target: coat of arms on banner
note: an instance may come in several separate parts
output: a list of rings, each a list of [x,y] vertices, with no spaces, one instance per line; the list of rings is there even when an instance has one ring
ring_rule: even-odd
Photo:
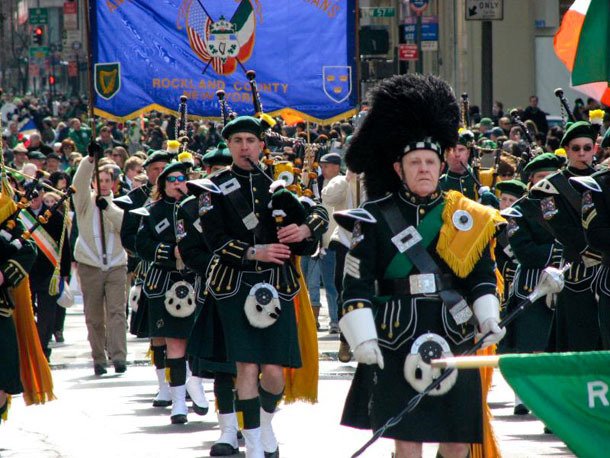
[[[121,87],[120,62],[113,62],[111,63],[97,63],[94,67],[94,86],[97,94],[104,99],[108,100],[118,93]]]
[[[337,103],[340,103],[346,100],[350,95],[352,91],[352,68],[349,66],[323,66],[323,88],[326,95],[332,100]]]
[[[258,0],[241,0],[233,16],[228,20],[222,15],[215,19],[210,17],[203,0],[184,0],[180,13],[186,20],[186,28],[190,46],[194,53],[206,64],[212,67],[218,75],[231,75],[237,67],[238,62],[243,64],[250,58],[254,47],[256,26],[256,14],[262,15],[261,7]],[[254,9],[253,2],[257,3],[257,10]]]

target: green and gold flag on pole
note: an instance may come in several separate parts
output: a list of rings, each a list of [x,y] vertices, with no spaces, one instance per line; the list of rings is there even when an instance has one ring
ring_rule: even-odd
[[[610,352],[584,352],[582,353],[566,353],[519,355],[502,355],[499,364],[502,374],[517,394],[532,411],[539,418],[580,458],[596,458],[610,456]]]

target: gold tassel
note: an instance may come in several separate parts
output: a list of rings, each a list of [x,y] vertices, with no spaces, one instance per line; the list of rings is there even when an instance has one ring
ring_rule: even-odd
[[[65,236],[67,231],[68,221],[68,213],[67,200],[64,204],[64,213],[63,218],[62,231],[58,248],[58,256],[57,265],[55,266],[49,286],[49,295],[54,296],[58,295],[60,290],[60,286],[61,276],[60,278],[61,261]],[[70,287],[67,284],[63,287]]]

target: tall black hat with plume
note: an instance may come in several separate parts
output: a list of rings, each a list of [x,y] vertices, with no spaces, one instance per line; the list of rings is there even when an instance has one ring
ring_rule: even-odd
[[[345,156],[347,166],[356,173],[364,172],[364,178],[368,198],[378,198],[388,192],[394,192],[400,189],[402,183],[393,168],[393,163],[400,160],[407,150],[421,149],[423,144],[438,152],[442,160],[442,153],[446,148],[455,146],[457,142],[460,113],[459,106],[452,89],[444,80],[432,75],[409,74],[395,76],[384,80],[369,92],[368,97],[371,107],[362,123],[352,138]]]

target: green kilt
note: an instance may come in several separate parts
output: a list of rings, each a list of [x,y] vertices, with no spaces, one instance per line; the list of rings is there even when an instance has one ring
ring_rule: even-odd
[[[298,335],[294,303],[293,299],[287,300],[280,298],[280,303],[282,311],[276,322],[267,328],[262,329],[251,326],[247,319],[244,310],[244,304],[251,288],[257,283],[268,280],[269,273],[243,272],[240,285],[236,294],[229,297],[217,299],[219,316],[222,324],[225,340],[227,355],[230,361],[263,364],[271,364],[298,369],[302,365],[298,340]]]
[[[10,394],[17,394],[23,392],[23,388],[20,377],[19,356],[19,352],[17,338],[13,318],[0,316],[0,389]]]
[[[195,317],[195,312],[187,317],[173,317],[167,310],[165,306],[165,294],[171,287],[175,283],[183,280],[193,284],[193,278],[186,278],[181,275],[179,271],[171,271],[169,274],[169,280],[166,288],[162,290],[163,294],[154,293],[154,297],[151,297],[151,292],[145,284],[143,291],[146,296],[146,300],[147,306],[145,310],[148,316],[148,323],[149,337],[158,337],[182,339],[188,339]]]

